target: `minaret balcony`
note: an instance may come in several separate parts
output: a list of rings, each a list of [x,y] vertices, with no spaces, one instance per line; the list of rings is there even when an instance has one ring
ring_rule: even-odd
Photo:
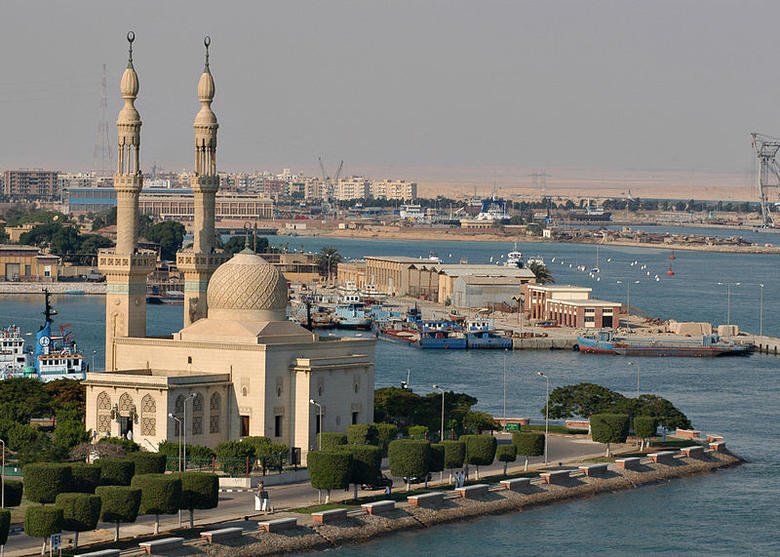
[[[157,252],[150,250],[141,250],[132,254],[117,254],[113,248],[99,250],[98,257],[98,267],[101,273],[106,275],[119,274],[146,274],[155,269],[157,261]]]
[[[202,254],[189,251],[177,252],[177,257],[176,261],[178,269],[182,271],[192,271],[197,272],[202,271],[207,272],[212,271],[220,265],[230,259],[231,254],[222,252],[216,252],[208,254]]]

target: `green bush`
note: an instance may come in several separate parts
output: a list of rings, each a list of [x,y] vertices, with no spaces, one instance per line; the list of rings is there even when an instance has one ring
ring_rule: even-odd
[[[412,439],[416,439],[420,440],[427,439],[429,430],[427,426],[419,425],[408,426],[407,430],[408,436]]]
[[[394,476],[409,477],[426,477],[429,471],[430,461],[430,445],[427,441],[403,439],[392,441],[389,446],[388,453],[391,471]],[[411,485],[407,482],[407,491]]]
[[[476,478],[479,479],[479,466],[492,464],[494,460],[497,446],[497,439],[492,435],[466,435],[459,437],[466,445],[466,463],[476,466]]]
[[[182,492],[182,480],[171,475],[159,474],[145,474],[132,477],[131,487],[141,489],[141,500],[139,512],[146,515],[155,514],[155,534],[159,533],[159,514],[175,514],[180,508]]]
[[[9,534],[10,528],[11,518],[11,514],[9,510],[5,509],[0,509],[0,546],[4,546],[7,542]]]
[[[140,446],[133,441],[120,437],[104,437],[99,440],[98,443],[104,443],[113,445],[118,446],[125,450],[128,453],[132,452],[136,452],[140,450]]]
[[[100,485],[130,485],[135,472],[135,464],[132,460],[126,459],[122,459],[100,458],[97,463],[101,470]]]
[[[126,486],[101,486],[96,489],[95,494],[101,498],[101,515],[100,520],[107,522],[111,522],[116,524],[115,537],[115,542],[119,538],[119,524],[122,522],[135,522],[138,514],[141,500],[141,490],[139,489]]]
[[[74,532],[74,547],[78,547],[78,536],[79,532],[89,531],[94,530],[97,526],[100,515],[101,507],[101,499],[99,496],[86,493],[60,493],[56,499],[56,506],[62,510],[63,517],[62,528],[65,530]]]
[[[507,472],[507,466],[509,462],[515,462],[517,453],[516,447],[512,444],[501,444],[503,445],[498,445],[496,453],[496,459],[499,461],[504,463],[504,476]]]
[[[239,477],[244,476],[247,472],[247,459],[250,464],[254,460],[255,454],[255,447],[250,444],[239,441],[229,441],[218,444],[216,448],[215,453],[220,466],[225,474],[232,477]]]
[[[335,432],[323,432],[318,435],[318,446],[320,450],[327,450],[339,446],[347,444],[347,436],[345,433]]]
[[[26,498],[32,502],[41,503],[52,503],[55,501],[57,494],[69,491],[72,483],[72,479],[71,468],[66,465],[54,463],[36,463],[26,465],[23,470],[24,474],[25,490]]]
[[[21,503],[23,492],[23,481],[5,479],[4,485],[5,499],[5,507],[15,507],[20,505]]]
[[[461,468],[465,462],[466,446],[463,441],[455,440],[446,440],[440,443],[444,448],[444,468],[447,469]]]
[[[277,469],[281,472],[286,461],[289,449],[286,445],[279,443],[274,443],[272,439],[267,437],[257,436],[259,437],[245,437],[241,442],[248,444],[253,447],[253,460],[256,460],[262,469],[264,475],[268,469]]]
[[[52,435],[52,440],[57,444],[63,447],[70,449],[81,443],[90,441],[90,434],[85,430],[84,425],[81,421],[75,420],[65,420],[60,422],[58,420]]]
[[[53,505],[32,505],[26,509],[24,520],[24,532],[29,536],[34,537],[47,538],[53,534],[62,532],[63,514],[63,510]]]
[[[141,451],[133,453],[129,453],[126,458],[134,463],[134,474],[138,475],[142,474],[159,473],[164,473],[166,469],[167,456],[163,454]]]
[[[358,485],[366,483],[372,483],[381,475],[381,461],[382,459],[381,450],[378,446],[366,445],[341,445],[332,450],[349,453],[351,457],[351,465],[349,482],[354,484],[354,489],[355,497],[357,499]]]
[[[377,427],[373,424],[353,424],[348,426],[347,432],[348,444],[367,445],[378,445],[378,432]]]
[[[311,484],[315,489],[325,489],[327,492],[326,503],[329,503],[330,489],[343,489],[349,485],[352,468],[351,462],[352,458],[350,453],[344,451],[330,450],[328,451],[315,451],[309,452],[307,459],[307,463]]]
[[[430,449],[429,472],[440,472],[444,470],[445,456],[445,446],[441,443],[430,444]]]
[[[377,430],[377,437],[380,448],[381,448],[383,457],[387,456],[388,447],[390,442],[398,438],[398,428],[395,424],[385,423],[376,423],[374,425]]]
[[[215,451],[208,447],[196,444],[186,444],[186,452],[188,465],[203,466],[210,467],[216,455]],[[158,453],[166,456],[167,460],[166,468],[173,471],[178,470],[180,456],[178,443],[164,441],[158,444]]]
[[[634,431],[635,435],[641,439],[641,448],[644,448],[645,441],[656,434],[658,423],[658,418],[651,416],[636,416],[633,421]]]
[[[512,437],[512,443],[516,449],[516,453],[525,457],[525,463],[524,467],[527,471],[528,463],[528,458],[532,456],[540,456],[544,454],[545,442],[545,435],[540,433],[528,432],[513,432]]]
[[[72,480],[72,484],[70,488],[70,492],[87,493],[94,493],[95,488],[100,485],[101,469],[97,464],[89,464],[82,462],[75,462],[70,464]]]
[[[190,515],[190,528],[194,528],[194,510],[199,509],[212,509],[218,507],[219,497],[219,485],[218,478],[215,474],[196,472],[186,472],[173,475],[181,480],[181,493],[180,508],[189,511]]]
[[[592,438],[594,442],[604,443],[607,445],[606,454],[609,458],[610,453],[610,443],[624,443],[629,433],[629,416],[625,414],[592,414],[590,420]]]
[[[8,448],[15,451],[21,450],[28,446],[35,445],[43,441],[46,436],[39,428],[28,424],[15,423],[8,429],[7,436]]]

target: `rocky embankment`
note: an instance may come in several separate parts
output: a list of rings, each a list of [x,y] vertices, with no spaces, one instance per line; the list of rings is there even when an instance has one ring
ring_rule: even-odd
[[[64,294],[81,293],[87,295],[105,295],[106,291],[106,283],[84,282],[53,282],[49,283],[35,282],[0,282],[0,295],[5,294],[17,295],[30,294],[40,294],[43,289],[47,289],[54,294]]]

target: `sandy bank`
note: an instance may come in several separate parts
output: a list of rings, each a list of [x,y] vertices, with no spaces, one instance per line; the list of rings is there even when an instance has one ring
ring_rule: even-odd
[[[348,519],[337,524],[317,526],[313,525],[308,515],[298,515],[300,526],[284,533],[262,534],[251,532],[240,538],[217,545],[190,547],[190,553],[218,556],[252,556],[318,550],[367,541],[379,536],[412,529],[422,529],[440,524],[487,515],[520,511],[532,507],[588,497],[678,478],[697,475],[740,464],[741,459],[728,453],[710,452],[702,459],[679,458],[671,465],[643,464],[639,471],[610,471],[607,475],[600,477],[579,476],[571,478],[563,485],[533,485],[524,492],[510,492],[493,485],[488,494],[478,499],[460,499],[450,493],[438,509],[411,508],[403,504],[384,516],[369,516],[352,513]]]

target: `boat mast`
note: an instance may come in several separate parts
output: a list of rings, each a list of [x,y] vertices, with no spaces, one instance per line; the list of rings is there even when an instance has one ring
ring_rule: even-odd
[[[50,294],[47,288],[43,289],[45,300],[45,308],[43,314],[45,318],[45,323],[53,323],[53,316],[57,315],[57,311],[52,307],[50,300]]]

